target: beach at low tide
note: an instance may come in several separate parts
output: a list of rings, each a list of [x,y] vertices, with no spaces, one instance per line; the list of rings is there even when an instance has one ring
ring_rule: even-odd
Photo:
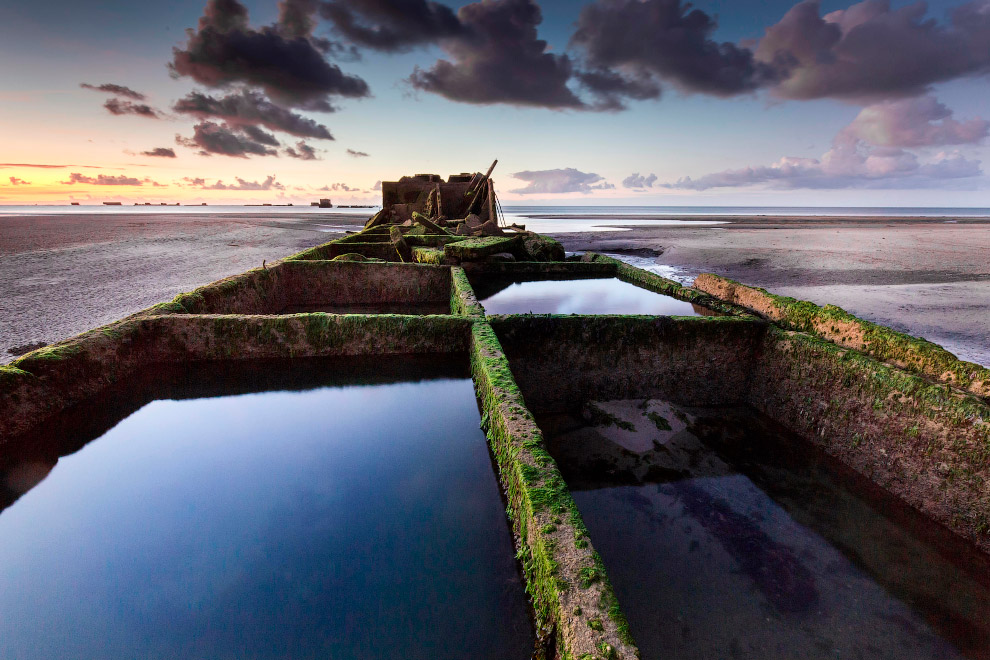
[[[781,294],[842,307],[853,314],[939,343],[962,358],[990,366],[990,219],[947,215],[938,217],[737,215],[683,216],[586,212],[573,216],[529,212],[512,218],[558,238],[568,251],[592,250],[609,253],[687,283],[701,272],[713,272]],[[21,347],[38,342],[52,343],[117,319],[211,281],[247,270],[359,229],[371,211],[291,210],[214,213],[188,210],[183,212],[0,214],[0,363],[10,362]]]

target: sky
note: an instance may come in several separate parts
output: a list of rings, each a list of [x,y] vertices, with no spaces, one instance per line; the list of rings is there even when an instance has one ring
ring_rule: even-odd
[[[329,196],[336,204],[379,203],[378,182],[420,172],[446,174],[482,170],[498,157],[495,181],[504,204],[990,207],[990,146],[990,0],[919,2],[768,2],[647,0],[484,0],[468,3],[415,0],[177,0],[161,3],[36,0],[0,4],[0,205],[120,202],[303,203]]]

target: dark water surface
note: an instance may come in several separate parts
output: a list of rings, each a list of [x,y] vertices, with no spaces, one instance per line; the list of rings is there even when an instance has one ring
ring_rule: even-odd
[[[612,581],[645,660],[664,658],[990,658],[990,572],[984,556],[799,439],[744,411],[708,412],[687,416],[688,426],[660,436],[649,449],[633,432],[548,420],[544,425],[557,430],[549,441]]]
[[[520,279],[479,277],[471,280],[477,296],[488,314],[634,314],[696,316],[703,313],[690,303],[644,289],[615,278],[546,279],[525,281]]]
[[[203,367],[177,375],[167,371],[124,388],[90,411],[78,410],[76,420],[53,424],[48,433],[65,435],[20,451],[5,450],[0,479],[4,485],[0,523],[0,658],[530,658],[534,634],[496,479],[464,358],[454,364],[409,360],[402,367],[341,361]],[[85,436],[112,427],[87,445]]]

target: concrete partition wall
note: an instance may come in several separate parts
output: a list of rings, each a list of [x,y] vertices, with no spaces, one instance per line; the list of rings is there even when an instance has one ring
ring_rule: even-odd
[[[319,356],[346,356],[468,352],[471,321],[456,316],[336,315],[318,313],[283,316],[209,315],[169,315],[130,319],[96,329],[29,354],[0,369],[0,436],[0,444],[38,427],[59,412],[105,390],[109,385],[157,364],[228,359],[286,359]]]
[[[200,287],[189,293],[181,294],[173,300],[174,312],[197,314],[279,314],[288,306],[369,304],[424,303],[446,302],[451,296],[450,267],[415,264],[314,261],[282,261],[263,268],[256,269]]]
[[[747,401],[752,407],[790,428],[904,501],[990,553],[990,407],[980,399],[943,384],[934,383],[863,354],[802,333],[787,331],[771,326],[762,338],[752,373]]]
[[[685,405],[736,405],[744,403],[757,348],[766,324],[752,319],[715,317],[573,316],[494,316],[490,321],[509,359],[515,377],[530,407],[537,412],[569,409],[590,399],[662,398]]]

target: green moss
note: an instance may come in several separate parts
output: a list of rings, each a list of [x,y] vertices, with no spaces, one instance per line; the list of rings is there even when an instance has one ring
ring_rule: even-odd
[[[646,415],[655,425],[658,430],[663,431],[670,431],[672,428],[668,420],[656,412],[650,411]]]
[[[467,260],[483,259],[493,254],[504,252],[512,252],[519,240],[518,236],[505,237],[494,236],[490,237],[482,237],[468,238],[461,241],[445,244],[444,249],[445,255],[454,259]]]
[[[596,631],[603,631],[604,629],[603,625],[601,620],[597,618],[592,618],[587,621],[588,627]]]
[[[621,420],[613,414],[608,412],[591,402],[586,407],[591,417],[590,423],[594,426],[599,427],[603,427],[614,426],[620,429],[635,432],[636,428],[633,424],[625,420]]]

